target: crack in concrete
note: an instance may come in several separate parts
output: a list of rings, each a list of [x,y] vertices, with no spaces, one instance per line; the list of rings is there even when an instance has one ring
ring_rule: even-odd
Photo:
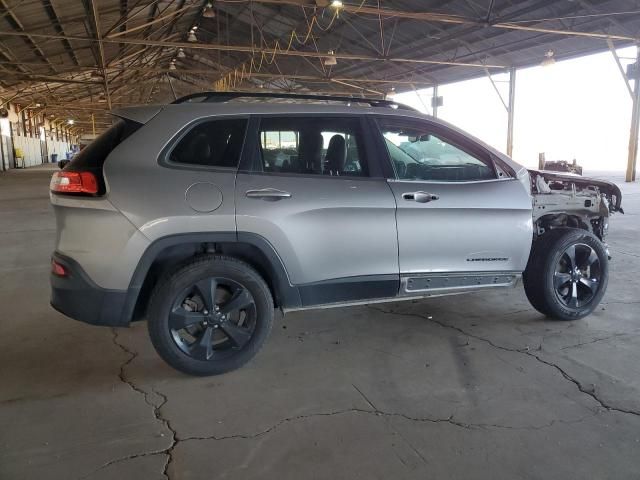
[[[618,333],[603,337],[598,337],[589,341],[582,342],[565,346],[559,350],[564,350],[568,349],[577,348],[587,345],[593,344],[615,338],[627,336],[634,336],[638,334],[635,330],[631,332],[624,332]]]
[[[605,306],[617,304],[626,305],[631,305],[640,304],[640,301],[612,301],[608,302],[603,302],[599,305],[604,306]]]
[[[632,256],[633,257],[640,258],[640,255],[624,251],[620,250],[612,249],[612,252],[624,255]]]
[[[150,394],[136,385],[133,381],[126,376],[126,367],[129,366],[138,355],[138,353],[130,349],[118,340],[118,331],[114,328],[111,329],[113,334],[112,341],[115,345],[128,355],[128,358],[121,364],[118,376],[121,382],[129,386],[131,390],[143,396],[144,402],[152,408],[152,412],[157,421],[161,422],[166,429],[171,433],[171,443],[168,447],[163,449],[146,451],[117,458],[105,463],[93,471],[80,478],[84,479],[106,468],[118,463],[142,457],[158,455],[166,455],[167,459],[163,468],[163,476],[169,480],[168,468],[173,459],[172,454],[174,449],[178,442],[176,431],[171,425],[168,419],[163,415],[161,410],[168,400],[167,396],[157,390],[152,388],[152,392],[163,400],[158,406],[149,398]]]
[[[172,436],[170,445],[163,449],[145,451],[112,460],[81,478],[85,479],[103,469],[121,462],[147,456],[166,455],[167,459],[163,469],[163,476],[170,480],[168,469],[173,460],[173,451],[181,442],[215,440],[220,441],[238,439],[254,439],[268,434],[289,423],[319,417],[328,417],[355,413],[385,417],[397,417],[413,422],[436,424],[446,423],[450,425],[468,430],[502,429],[535,431],[549,428],[557,424],[576,424],[599,414],[598,410],[575,420],[554,419],[545,424],[537,425],[516,426],[493,423],[467,423],[453,419],[454,415],[445,418],[415,417],[402,413],[385,411],[378,408],[371,401],[356,385],[351,385],[372,409],[353,408],[288,417],[280,420],[266,429],[250,434],[220,435],[179,437],[176,430],[171,426],[169,419],[162,414],[162,409],[169,399],[166,395],[153,388],[151,392],[163,399],[158,406],[150,400],[150,394],[138,386],[126,376],[126,369],[139,354],[119,341],[117,331],[114,327],[112,342],[129,356],[120,367],[118,376],[121,382],[126,384],[135,392],[143,396],[144,401],[151,407],[155,418],[162,423]],[[608,404],[602,400],[592,391],[586,390],[581,383],[557,365],[541,358],[527,349],[516,349],[497,344],[491,340],[468,332],[459,327],[442,322],[425,315],[388,311],[367,304],[366,307],[384,314],[406,316],[423,319],[436,324],[443,328],[451,329],[469,337],[483,342],[494,348],[505,351],[527,355],[561,373],[563,377],[573,383],[580,392],[590,396],[605,410],[640,416],[640,412],[619,408]],[[600,338],[586,344],[605,339]],[[422,457],[417,450],[415,453]]]
[[[369,305],[365,305],[371,309],[389,315],[397,315],[423,319],[436,324],[444,328],[453,330],[467,336],[483,342],[497,349],[510,352],[523,354],[532,357],[537,361],[550,367],[556,370],[567,380],[571,382],[577,387],[580,392],[589,396],[599,404],[599,406],[607,410],[636,416],[640,416],[640,412],[614,406],[601,399],[595,392],[595,390],[589,390],[578,380],[570,375],[560,366],[537,355],[528,349],[519,349],[506,347],[495,343],[491,340],[466,331],[462,328],[433,319],[432,316],[428,316],[415,313],[408,313],[388,311]],[[542,350],[540,346],[537,350]]]
[[[386,417],[393,417],[402,418],[412,422],[436,424],[446,423],[463,429],[470,430],[504,429],[509,430],[524,430],[535,431],[549,428],[559,423],[564,424],[576,424],[581,422],[588,418],[597,416],[599,412],[595,411],[590,414],[571,421],[556,419],[542,425],[519,426],[485,423],[467,423],[459,421],[453,419],[453,415],[445,418],[419,417],[413,417],[403,413],[389,412],[378,409],[349,408],[335,411],[306,414],[284,418],[267,428],[258,432],[249,434],[239,434],[220,436],[215,435],[182,437],[177,442],[202,441],[210,440],[219,441],[238,439],[248,440],[257,438],[273,432],[285,424],[317,417],[328,417],[356,413]]]

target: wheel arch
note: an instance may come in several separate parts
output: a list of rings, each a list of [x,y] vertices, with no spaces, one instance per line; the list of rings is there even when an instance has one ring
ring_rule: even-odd
[[[122,321],[126,323],[142,319],[146,311],[147,304],[153,290],[159,279],[182,263],[200,254],[217,253],[233,257],[243,261],[253,267],[264,279],[271,291],[275,306],[282,308],[295,308],[301,305],[298,289],[291,284],[285,267],[275,248],[261,236],[246,232],[204,232],[172,235],[157,239],[147,248],[138,263],[131,280],[122,314]]]
[[[552,230],[560,228],[569,228],[587,231],[596,235],[602,241],[601,234],[594,229],[593,220],[599,220],[599,217],[590,218],[586,216],[575,213],[563,212],[556,212],[543,215],[534,220],[537,239]]]

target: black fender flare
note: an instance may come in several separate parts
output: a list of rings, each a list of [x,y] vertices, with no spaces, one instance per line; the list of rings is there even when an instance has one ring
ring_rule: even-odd
[[[176,234],[163,237],[152,242],[147,248],[140,259],[131,279],[122,311],[121,321],[127,324],[131,321],[145,280],[153,263],[165,249],[182,244],[240,244],[249,245],[258,249],[266,260],[269,279],[265,279],[271,284],[276,301],[280,308],[294,308],[302,306],[298,288],[292,285],[283,262],[274,247],[262,236],[247,232],[199,232],[195,233]]]

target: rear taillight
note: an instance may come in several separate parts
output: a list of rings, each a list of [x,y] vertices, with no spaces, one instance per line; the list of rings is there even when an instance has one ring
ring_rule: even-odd
[[[96,194],[98,193],[98,182],[96,176],[90,172],[81,172],[62,171],[54,173],[51,179],[50,186],[50,190],[55,193],[71,193]]]
[[[54,275],[64,277],[68,275],[66,268],[55,260],[51,260],[51,271]]]

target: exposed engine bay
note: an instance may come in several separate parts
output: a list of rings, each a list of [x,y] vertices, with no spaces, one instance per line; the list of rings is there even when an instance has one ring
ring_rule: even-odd
[[[533,211],[534,233],[538,236],[553,228],[564,227],[582,228],[591,232],[604,242],[608,229],[608,217],[615,212],[625,213],[621,206],[622,195],[620,189],[612,182],[591,179],[574,175],[561,174],[545,171],[529,170],[533,203]]]

